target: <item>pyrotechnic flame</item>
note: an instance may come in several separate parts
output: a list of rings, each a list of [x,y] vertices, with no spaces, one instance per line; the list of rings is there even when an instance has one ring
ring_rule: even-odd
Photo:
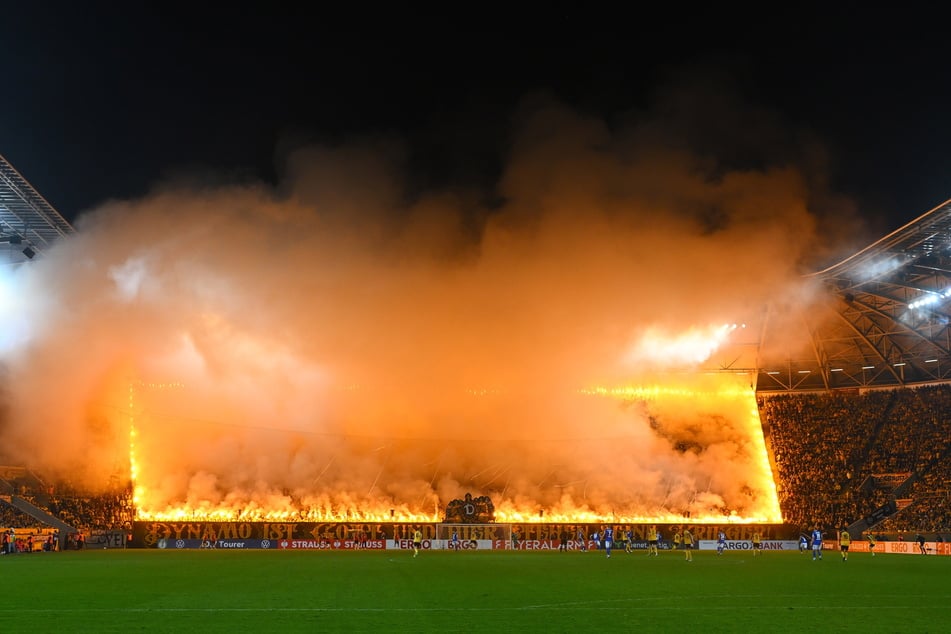
[[[524,523],[559,522],[758,523],[782,521],[753,392],[739,386],[734,377],[718,377],[707,387],[665,385],[597,386],[578,391],[583,398],[602,397],[618,404],[624,412],[641,406],[658,420],[653,437],[638,442],[659,442],[682,447],[684,459],[701,464],[696,469],[708,474],[708,483],[693,483],[689,498],[667,504],[662,500],[639,504],[645,508],[627,507],[617,491],[603,490],[605,486],[623,489],[649,486],[635,481],[591,485],[585,480],[566,483],[553,480],[536,490],[537,498],[526,495],[523,484],[510,491],[507,479],[499,479],[500,469],[491,467],[492,455],[482,455],[483,490],[478,489],[479,477],[472,480],[478,493],[494,499],[496,521]],[[435,487],[425,493],[430,511],[398,498],[355,493],[337,485],[322,487],[319,474],[313,486],[290,491],[264,486],[255,492],[221,491],[187,501],[162,500],[158,483],[143,487],[137,451],[138,434],[130,433],[130,449],[138,519],[158,521],[297,521],[440,522],[450,498],[440,495]],[[744,435],[743,447],[729,449],[747,461],[742,482],[715,482],[723,445],[735,443],[737,434]],[[363,463],[378,472],[374,485],[405,475],[386,471],[386,460],[377,458],[389,450],[386,444],[369,448],[360,461],[376,456],[374,463]],[[737,411],[743,414],[720,423],[703,415],[685,425],[679,420],[684,402],[696,410]],[[739,485],[749,493],[738,512],[736,496],[728,492]],[[638,435],[645,430],[618,429],[611,433]],[[437,467],[431,479],[435,482],[448,476]],[[595,474],[603,468],[593,455],[591,467]],[[208,473],[206,483],[214,488],[218,477]],[[161,467],[143,471],[163,478]],[[164,433],[173,433],[166,419],[161,426]],[[588,401],[590,412],[597,412],[596,401]],[[661,461],[649,469],[669,468]],[[441,449],[429,457],[441,460]],[[666,486],[689,486],[680,481]],[[575,450],[581,450],[583,441],[577,441]],[[552,502],[551,490],[560,490]],[[612,437],[599,441],[612,444]],[[693,509],[685,519],[684,509]]]
[[[142,501],[142,495],[144,492],[138,484],[139,468],[136,452],[136,434],[137,436],[135,417],[135,387],[130,383],[128,388],[129,396],[128,406],[129,418],[129,457],[130,479],[132,490],[132,499],[134,507],[137,509]]]

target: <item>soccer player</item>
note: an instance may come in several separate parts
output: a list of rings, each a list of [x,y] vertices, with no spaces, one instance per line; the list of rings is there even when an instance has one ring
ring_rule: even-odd
[[[718,532],[717,547],[716,545],[718,555],[722,555],[726,547],[726,536],[724,531],[720,530]]]
[[[613,526],[610,525],[603,529],[603,538],[604,548],[606,552],[606,557],[609,558],[611,557],[611,553],[613,542],[613,534],[614,530]]]
[[[657,556],[658,554],[658,542],[659,534],[655,525],[651,525],[648,530],[648,556],[652,555]]]
[[[632,528],[629,527],[626,532],[626,538],[627,538],[625,550],[629,554],[633,552],[634,534]]]
[[[839,540],[840,550],[843,562],[847,561],[848,557],[848,553],[851,542],[851,536],[845,527],[843,528],[839,535]]]
[[[753,556],[756,557],[758,553],[762,548],[762,543],[761,534],[758,529],[755,529],[753,533],[752,538]]]
[[[812,531],[811,535],[812,557],[813,560],[822,559],[822,531],[817,527]]]
[[[451,548],[457,551],[461,549],[461,544],[459,539],[457,530],[454,530],[452,534],[451,541]]]
[[[799,552],[802,553],[808,548],[808,539],[804,534],[800,534],[799,543]]]
[[[869,543],[869,550],[874,558],[875,555],[874,549],[877,543],[875,537],[869,532],[866,536]]]
[[[683,532],[682,539],[683,547],[685,552],[686,558],[688,562],[692,561],[692,552],[694,539],[692,533],[689,529],[689,527],[685,527]]]
[[[587,550],[587,537],[584,528],[580,527],[577,532],[577,538],[579,542],[579,550],[586,552]]]
[[[924,535],[918,533],[917,539],[919,550],[921,554],[927,554],[927,550],[925,545],[926,541]]]
[[[413,540],[414,558],[417,556],[422,544],[422,535],[421,531],[418,527],[414,530],[412,540]]]

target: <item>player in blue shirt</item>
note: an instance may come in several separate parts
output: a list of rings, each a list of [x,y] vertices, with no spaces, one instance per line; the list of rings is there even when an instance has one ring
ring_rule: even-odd
[[[808,541],[805,535],[801,534],[799,540],[799,552],[802,553],[808,548]]]
[[[815,528],[811,534],[812,556],[812,560],[822,559],[822,533],[819,528]]]
[[[717,547],[717,554],[721,556],[726,548],[726,535],[722,530],[718,532]]]
[[[606,552],[607,559],[611,557],[611,552],[613,541],[613,530],[614,530],[612,526],[609,526],[603,529],[603,541]]]

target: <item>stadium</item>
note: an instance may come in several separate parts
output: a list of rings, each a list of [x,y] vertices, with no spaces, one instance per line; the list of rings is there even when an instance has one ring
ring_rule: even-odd
[[[670,449],[669,469],[690,461],[702,463],[695,473],[621,483],[620,489],[659,489],[661,494],[622,495],[595,475],[580,473],[564,454],[589,450],[581,436],[554,441],[532,440],[532,452],[558,455],[541,482],[519,488],[509,463],[462,461],[481,472],[445,486],[416,487],[403,498],[381,491],[380,481],[398,479],[399,452],[438,460],[430,482],[447,479],[453,452],[430,448],[446,443],[441,437],[373,438],[342,432],[336,442],[351,444],[348,456],[372,475],[368,494],[338,496],[317,477],[302,490],[264,488],[255,494],[224,495],[215,500],[173,499],[150,505],[148,493],[162,478],[149,463],[149,453],[166,441],[148,435],[157,423],[166,437],[192,436],[205,448],[235,429],[228,422],[197,417],[176,403],[196,400],[182,383],[126,374],[119,382],[115,423],[128,452],[96,488],[78,487],[25,463],[4,463],[0,471],[0,524],[23,535],[20,547],[39,550],[55,535],[60,549],[74,548],[78,540],[108,547],[161,548],[407,549],[414,530],[421,529],[427,548],[445,548],[454,532],[469,549],[557,549],[568,536],[571,548],[598,547],[591,538],[608,525],[644,549],[649,525],[670,536],[688,524],[701,542],[711,542],[724,530],[737,548],[743,548],[754,532],[764,532],[772,547],[785,548],[816,527],[832,535],[845,526],[862,548],[866,534],[888,543],[926,536],[930,550],[943,553],[949,530],[951,479],[946,411],[951,407],[951,338],[949,328],[951,202],[946,202],[844,260],[806,277],[810,299],[761,309],[750,324],[726,324],[712,333],[719,345],[683,380],[632,385],[585,385],[560,403],[569,408],[641,410],[655,442]],[[0,164],[0,236],[8,269],[34,266],[58,243],[74,240],[77,232],[5,159]],[[307,430],[291,428],[250,433],[250,443],[306,443]],[[485,417],[512,402],[496,398],[497,386],[481,387],[468,394],[489,404],[477,413]],[[624,436],[610,441],[614,449],[595,458],[623,462],[633,448]],[[748,434],[734,455],[718,454],[727,434]],[[745,473],[719,483],[717,473],[741,458]],[[684,398],[715,410],[715,415],[679,412]],[[485,443],[485,453],[525,442],[516,436]],[[756,414],[747,422],[743,411],[755,403]],[[325,473],[343,452],[331,456],[320,474]],[[690,418],[687,428],[678,428],[676,417]],[[383,462],[364,458],[385,451]],[[363,447],[380,441],[387,447]]]

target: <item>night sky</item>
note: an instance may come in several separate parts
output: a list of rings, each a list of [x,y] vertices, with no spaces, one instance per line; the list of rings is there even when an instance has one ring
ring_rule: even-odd
[[[486,8],[483,15],[419,16],[391,11],[372,22],[357,14],[344,16],[275,8],[226,12],[208,9],[136,8],[132,14],[85,7],[53,11],[46,5],[5,14],[0,30],[4,76],[0,106],[0,152],[69,220],[109,199],[142,197],[163,180],[186,177],[217,182],[280,181],[285,157],[295,149],[313,144],[333,146],[367,138],[400,143],[408,191],[475,190],[490,207],[521,116],[540,99],[555,101],[619,130],[634,115],[675,123],[661,127],[671,146],[685,146],[727,169],[757,169],[786,163],[803,170],[814,192],[814,212],[834,218],[844,199],[852,203],[875,239],[950,198],[951,128],[947,115],[950,65],[936,18],[840,9],[767,15],[732,15],[711,9],[679,14],[631,16],[555,5],[544,14],[513,17]]]

